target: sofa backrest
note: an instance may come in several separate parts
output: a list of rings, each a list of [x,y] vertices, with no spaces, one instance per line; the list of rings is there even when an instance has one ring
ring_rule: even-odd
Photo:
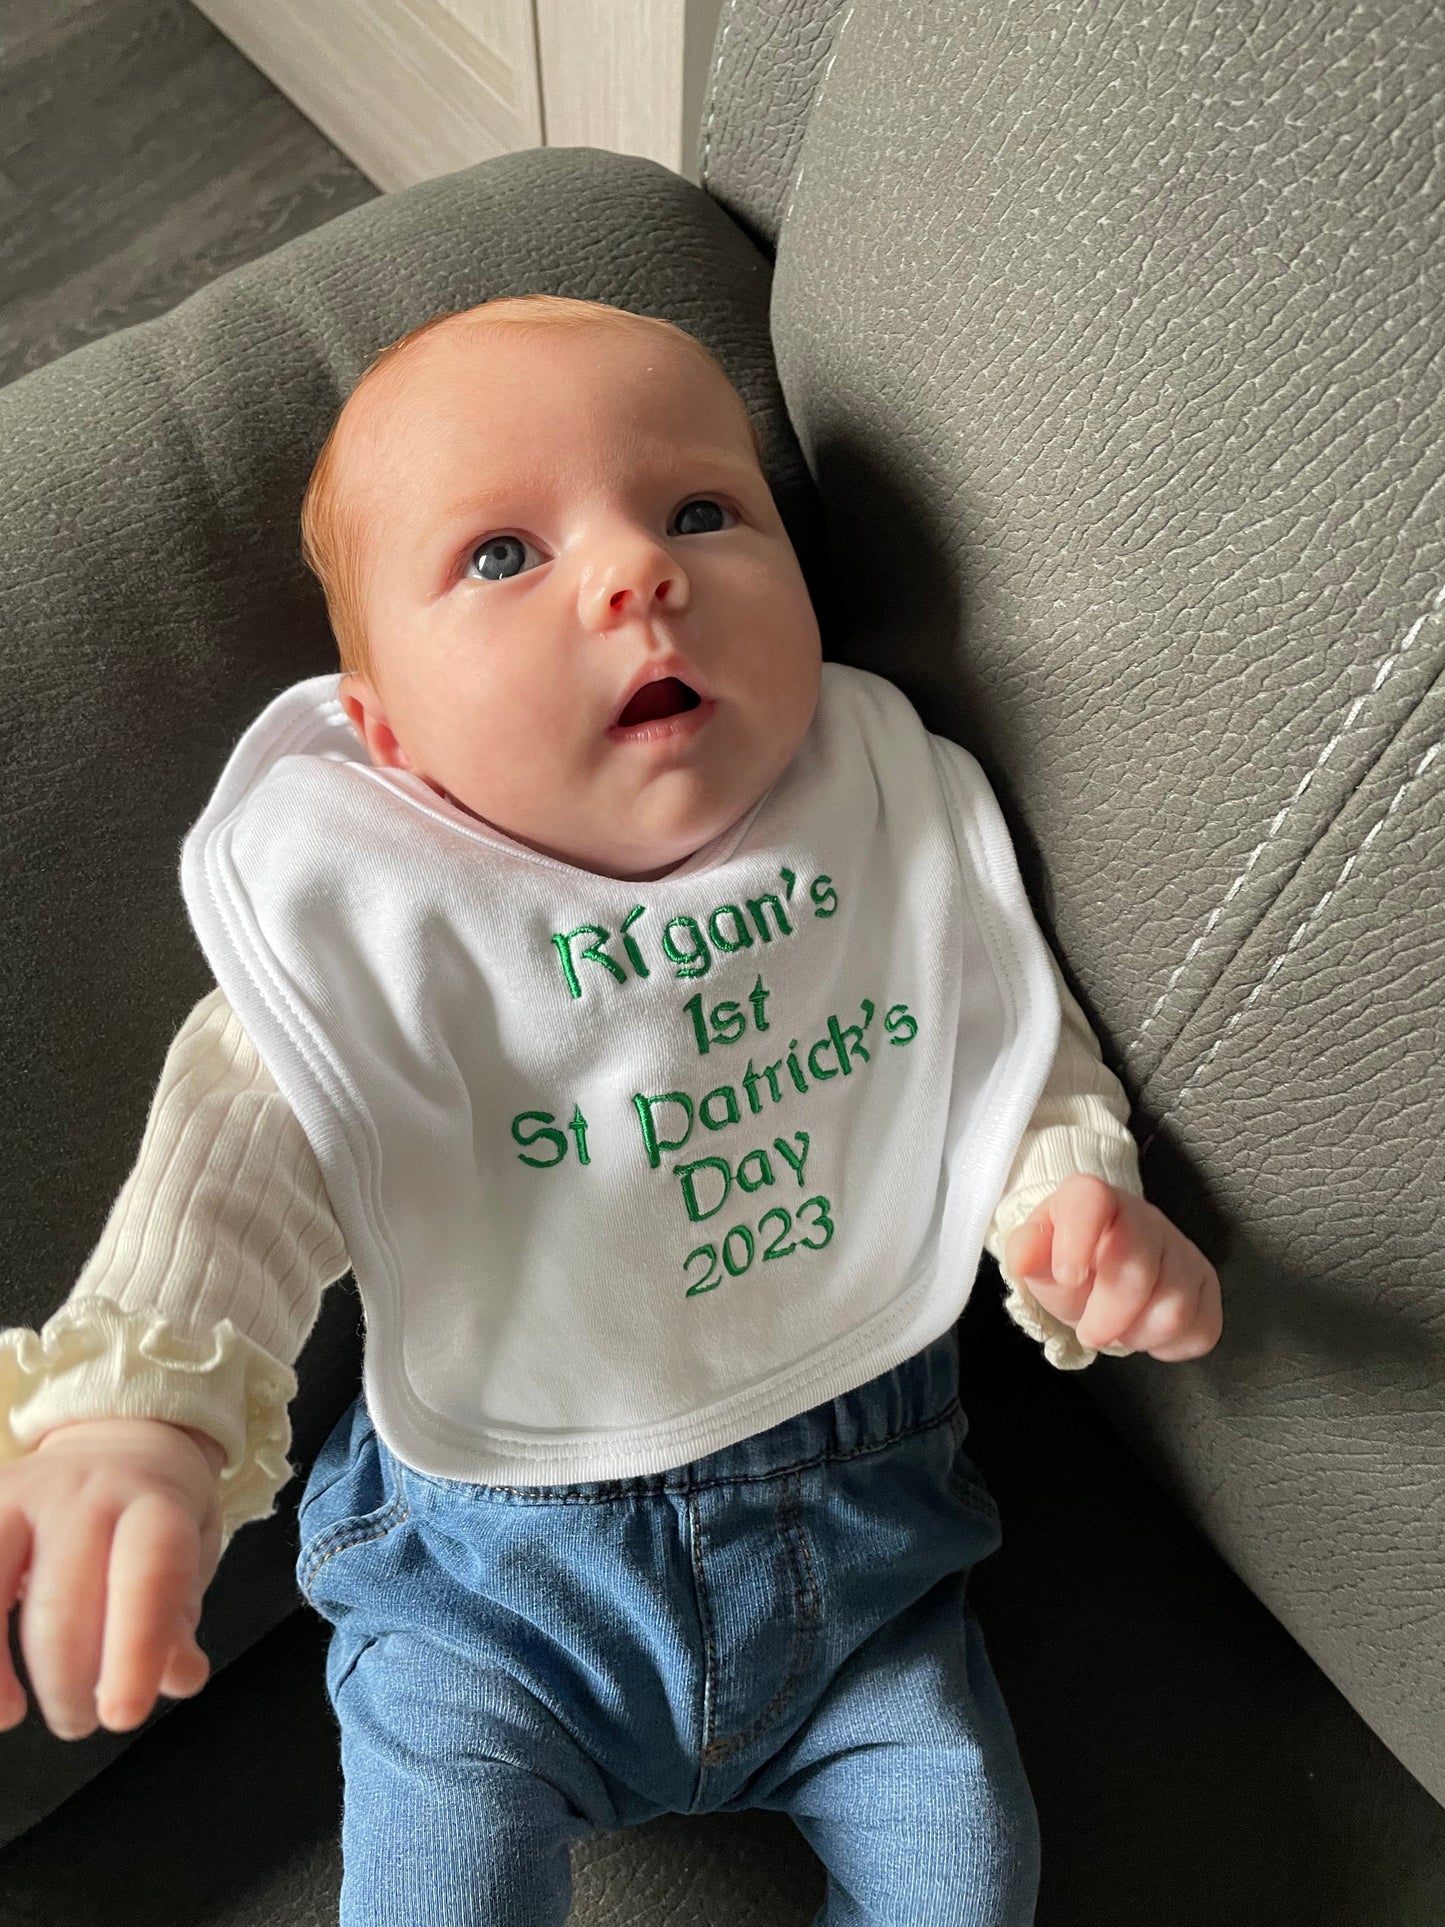
[[[1445,1799],[1445,1651],[1440,1520],[1445,1249],[1445,910],[1441,663],[1445,648],[1440,199],[1445,41],[1436,0],[1209,9],[1122,0],[1084,9],[1050,0],[986,7],[945,0],[733,0],[721,17],[700,148],[702,185],[776,251],[771,334],[788,408],[824,502],[836,599],[828,652],[896,679],[929,723],[980,755],[1014,829],[1034,904],[1133,1101],[1147,1191],[1217,1262],[1226,1294],[1226,1333],[1215,1354],[1187,1366],[1101,1359],[1083,1381],[1174,1497],[1437,1798]]]

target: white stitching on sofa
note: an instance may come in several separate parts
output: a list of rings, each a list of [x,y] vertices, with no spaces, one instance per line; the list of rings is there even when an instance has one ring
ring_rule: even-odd
[[[828,59],[809,107],[809,119],[815,114],[822,102],[828,78],[856,1],[851,0],[848,8],[835,32]],[[778,231],[779,235],[790,219],[795,198],[803,179],[805,160],[800,160],[798,171],[793,183]]]
[[[1354,865],[1395,810],[1408,788],[1421,777],[1439,752],[1442,745],[1437,741],[1429,747],[1414,770],[1401,784],[1385,810],[1346,861],[1335,881],[1302,920],[1284,947],[1273,960],[1244,1003],[1233,1015],[1208,1053],[1196,1067],[1170,1106],[1160,1114],[1149,1137],[1140,1148],[1141,1159],[1153,1142],[1165,1120],[1177,1110],[1196,1080],[1209,1065],[1238,1021],[1249,1009],[1272,976],[1299,942],[1311,922],[1345,881]]]
[[[1124,1054],[1126,1060],[1131,1057],[1162,1008],[1179,977],[1203,945],[1228,904],[1244,883],[1262,852],[1278,832],[1295,805],[1337,744],[1352,725],[1359,710],[1376,693],[1398,662],[1411,647],[1427,621],[1440,614],[1445,598],[1445,583],[1432,597],[1432,607],[1418,618],[1394,652],[1384,661],[1370,689],[1354,701],[1341,725],[1327,743],[1314,765],[1304,776],[1291,799],[1275,817],[1264,837],[1257,845],[1222,900],[1210,914],[1205,926],[1177,966]]]
[[[708,109],[700,168],[700,185],[706,190],[710,157],[710,148],[717,93],[725,44],[737,10],[738,0],[730,0],[728,15],[719,42],[710,82],[708,97]]]

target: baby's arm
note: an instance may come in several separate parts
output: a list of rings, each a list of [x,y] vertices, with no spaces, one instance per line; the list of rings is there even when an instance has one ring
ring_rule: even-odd
[[[59,1424],[99,1418],[141,1417],[195,1427],[225,1448],[227,1527],[269,1515],[269,1501],[290,1476],[285,1408],[297,1387],[292,1365],[313,1325],[325,1285],[346,1271],[348,1259],[310,1144],[219,988],[205,996],[186,1017],[167,1055],[137,1158],[70,1296],[37,1333],[19,1328],[0,1333],[0,1463],[26,1453]]]
[[[1136,1144],[1128,1128],[1129,1100],[1120,1083],[1103,1064],[1098,1043],[1050,954],[1061,1013],[1059,1048],[1048,1081],[1022,1141],[985,1243],[998,1260],[1009,1292],[1005,1307],[1015,1321],[1042,1343],[1049,1362],[1064,1370],[1088,1366],[1100,1350],[1117,1357],[1139,1349],[1170,1361],[1200,1356],[1217,1342],[1223,1323],[1218,1278],[1208,1260],[1143,1195]]]
[[[122,1545],[132,1566],[149,1550],[152,1601],[185,1558],[196,1576],[195,1508],[208,1506],[216,1514],[214,1544],[200,1547],[204,1587],[239,1524],[271,1515],[276,1492],[290,1480],[288,1403],[297,1388],[293,1364],[315,1319],[323,1290],[349,1263],[311,1147],[223,996],[214,990],[187,1017],[167,1057],[137,1161],[71,1296],[38,1333],[22,1328],[0,1332],[0,1462],[0,1520],[0,1613],[24,1597],[21,1633],[36,1695],[55,1730],[91,1732],[108,1561],[113,1622]],[[45,1569],[75,1554],[83,1525],[89,1564],[68,1569],[88,1586],[85,1600],[45,1582]],[[24,1701],[0,1640],[0,1729],[23,1715]],[[120,1523],[142,1517],[134,1501],[156,1490],[174,1502],[169,1515],[151,1508],[149,1531]],[[130,1653],[141,1636],[107,1624],[105,1637]],[[144,1614],[143,1587],[126,1595],[132,1622]],[[153,1676],[140,1715],[106,1724],[134,1726],[155,1697]]]

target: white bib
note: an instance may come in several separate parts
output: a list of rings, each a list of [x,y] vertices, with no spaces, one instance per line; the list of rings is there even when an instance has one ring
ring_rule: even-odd
[[[365,1394],[378,1431],[401,1460],[426,1473],[478,1482],[544,1484],[662,1472],[772,1426],[907,1359],[956,1321],[970,1293],[987,1228],[1057,1049],[1059,1002],[1000,811],[974,758],[927,731],[902,691],[872,673],[826,662],[815,721],[783,775],[742,819],[668,875],[645,883],[611,879],[537,853],[448,803],[415,775],[372,767],[338,699],[336,674],[299,682],[274,700],[242,737],[181,854],[184,898],[209,965],[314,1148],[366,1310]]]

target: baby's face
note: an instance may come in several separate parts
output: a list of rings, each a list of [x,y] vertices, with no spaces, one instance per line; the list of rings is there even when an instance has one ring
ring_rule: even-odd
[[[595,333],[528,335],[499,327],[494,334],[432,337],[343,445],[347,489],[362,506],[367,619],[374,673],[342,678],[341,697],[375,764],[409,770],[505,834],[573,865],[613,877],[661,876],[737,820],[780,776],[812,722],[821,682],[820,634],[799,565],[755,457],[740,406],[723,380],[670,344]]]

